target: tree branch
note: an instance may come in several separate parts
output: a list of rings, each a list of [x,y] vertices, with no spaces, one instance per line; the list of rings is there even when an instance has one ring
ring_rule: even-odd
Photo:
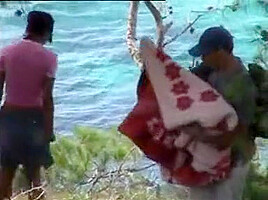
[[[46,192],[44,188],[45,188],[45,184],[42,185],[37,187],[34,187],[26,191],[22,192],[11,198],[11,200],[16,200],[20,197],[28,194],[36,190],[38,190],[42,189],[42,191],[36,199],[40,199],[40,197],[42,197],[45,193]]]
[[[188,30],[197,22],[199,18],[203,16],[202,14],[198,15],[197,17],[193,22],[189,23],[189,25],[180,33],[175,35],[175,36],[165,43],[164,43],[163,47],[164,47],[169,44],[176,40],[176,39],[182,35]]]
[[[88,180],[79,184],[81,187],[81,185],[85,185],[92,184],[92,188],[100,179],[103,179],[108,178],[114,175],[121,176],[122,176],[126,173],[134,173],[138,172],[143,171],[152,167],[156,165],[155,163],[139,168],[128,168],[124,169],[121,167],[119,167],[119,169],[98,174],[92,177]]]

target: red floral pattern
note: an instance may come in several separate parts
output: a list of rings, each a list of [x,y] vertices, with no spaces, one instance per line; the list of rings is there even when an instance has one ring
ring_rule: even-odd
[[[153,137],[154,139],[159,140],[162,138],[165,132],[165,128],[163,123],[160,119],[154,118],[152,119],[151,120],[147,122],[147,124],[149,131]]]
[[[227,131],[228,129],[228,124],[226,120],[226,118],[223,119],[217,124],[216,129],[222,131]]]
[[[175,63],[173,62],[167,65],[166,66],[166,71],[165,76],[167,76],[171,81],[177,78],[180,78],[180,72],[181,68]]]
[[[190,87],[189,85],[182,81],[179,82],[173,85],[173,87],[171,91],[175,94],[177,95],[186,94],[187,94]]]
[[[169,149],[175,148],[174,147],[175,136],[166,135],[165,133],[165,137],[163,139],[162,143]]]
[[[201,93],[201,101],[208,102],[212,102],[217,100],[219,96],[219,95],[216,94],[213,90],[209,89],[210,90],[207,90]]]
[[[162,62],[164,62],[169,59],[171,59],[171,57],[170,57],[166,54],[160,49],[158,48],[156,53],[156,57]]]
[[[177,99],[177,108],[179,108],[181,110],[187,110],[189,107],[190,109],[190,107],[194,101],[193,99],[192,99],[188,96],[184,96]]]

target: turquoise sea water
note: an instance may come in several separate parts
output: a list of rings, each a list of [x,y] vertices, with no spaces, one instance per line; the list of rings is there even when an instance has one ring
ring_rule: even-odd
[[[126,24],[129,2],[89,2],[85,1],[47,2],[36,1],[28,4],[23,8],[28,11],[33,10],[49,11],[54,17],[56,22],[55,26],[54,41],[50,48],[59,55],[59,66],[55,88],[56,118],[56,128],[58,132],[69,132],[77,124],[106,127],[118,124],[135,103],[135,89],[139,71],[129,56],[125,42]],[[256,43],[249,42],[254,38],[254,26],[258,24],[268,28],[268,15],[262,7],[252,1],[244,1],[244,8],[236,12],[230,10],[214,12],[203,17],[196,23],[194,35],[188,32],[167,47],[167,51],[178,61],[188,68],[192,58],[187,55],[187,51],[197,40],[201,32],[207,27],[217,25],[224,25],[232,32],[235,38],[235,52],[246,62],[252,61],[257,49]],[[168,1],[173,7],[174,12],[173,17],[175,24],[171,30],[169,36],[181,31],[187,25],[187,18],[192,20],[198,15],[189,11],[202,11],[211,6],[220,8],[224,5],[229,4],[233,1],[205,0],[176,1]],[[0,47],[20,38],[24,31],[25,25],[25,16],[19,18],[13,14],[21,4],[14,3],[0,9]],[[138,37],[145,35],[154,36],[155,31],[152,17],[146,8],[142,5],[138,16]]]
[[[49,11],[55,19],[54,43],[48,47],[58,54],[59,66],[54,92],[55,100],[55,124],[57,132],[64,134],[70,133],[76,125],[83,125],[101,127],[108,127],[119,124],[134,105],[136,85],[140,73],[128,53],[125,38],[129,2],[73,1],[60,2],[37,1],[24,4],[25,11],[36,10]],[[191,66],[191,57],[187,55],[187,50],[196,43],[201,33],[209,26],[223,25],[231,31],[235,39],[235,54],[241,57],[245,63],[251,62],[256,54],[257,50],[257,43],[250,42],[255,38],[254,27],[258,25],[268,28],[268,14],[264,6],[260,6],[256,0],[243,0],[241,9],[236,12],[229,10],[212,12],[202,17],[196,24],[194,33],[187,32],[166,48],[167,52],[176,60],[186,67]],[[168,2],[173,6],[174,13],[172,17],[175,24],[167,36],[172,36],[184,29],[188,21],[195,19],[198,13],[190,11],[204,11],[210,6],[221,8],[227,4],[231,4],[233,0],[172,0]],[[18,17],[13,14],[20,6],[19,2],[9,3],[7,8],[0,8],[0,48],[20,38],[23,34],[26,23],[26,16]],[[138,22],[138,38],[145,35],[155,36],[155,24],[151,15],[142,3],[139,13]]]

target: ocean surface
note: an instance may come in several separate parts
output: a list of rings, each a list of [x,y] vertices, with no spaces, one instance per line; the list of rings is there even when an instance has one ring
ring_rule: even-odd
[[[24,3],[14,2],[8,3],[7,7],[0,7],[0,48],[22,37],[26,23],[26,17],[23,13],[20,17],[14,14],[16,10],[22,7],[25,11],[38,10],[50,12],[55,19],[55,27],[53,43],[47,47],[58,54],[59,64],[54,93],[55,99],[55,127],[58,134],[70,134],[76,125],[81,125],[106,128],[118,125],[132,108],[135,103],[136,95],[136,86],[140,72],[128,53],[125,39],[129,2],[103,1],[33,1]],[[259,43],[251,41],[257,37],[254,31],[256,24],[268,28],[268,8],[257,3],[257,0],[241,0],[241,8],[234,12],[230,9],[221,10],[226,5],[230,5],[234,0],[189,0],[185,1],[171,0],[167,4],[173,7],[173,14],[165,20],[174,20],[174,25],[166,36],[169,38],[180,32],[202,12],[211,6],[216,10],[205,14],[194,25],[195,30],[192,34],[188,31],[171,44],[167,46],[166,50],[172,57],[182,65],[189,68],[193,59],[187,54],[187,50],[197,42],[200,35],[205,29],[211,26],[222,25],[231,31],[234,37],[235,45],[234,51],[236,55],[241,57],[245,64],[252,62],[257,53]],[[155,24],[151,14],[142,2],[139,10],[137,35],[138,39],[146,35],[155,38]]]

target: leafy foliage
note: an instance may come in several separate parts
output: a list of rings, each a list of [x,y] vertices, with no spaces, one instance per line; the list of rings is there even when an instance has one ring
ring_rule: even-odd
[[[254,62],[259,65],[265,68],[266,69],[268,68],[268,64],[267,60],[268,54],[268,32],[267,28],[265,28],[259,25],[256,25],[254,30],[256,35],[256,38],[252,41],[257,41],[258,43],[258,51],[256,56],[255,57]]]
[[[257,89],[258,94],[257,103],[257,110],[255,114],[255,118],[254,122],[251,127],[252,131],[256,133],[256,136],[259,136],[264,138],[268,138],[268,92],[267,94],[268,88],[268,70],[266,70],[262,67],[256,63],[252,63],[248,65],[248,66],[251,77],[254,82]]]
[[[268,169],[267,167],[266,171],[261,171],[258,164],[256,163],[252,163],[250,169],[246,182],[246,184],[244,196],[244,200],[263,200],[267,199],[268,195]]]
[[[76,127],[73,136],[58,136],[56,143],[52,144],[51,149],[55,161],[55,165],[48,171],[49,177],[48,175],[49,180],[55,183],[56,182],[62,185],[69,184],[77,183],[83,179],[88,171],[94,167],[94,163],[100,163],[105,166],[108,161],[119,161],[123,160],[126,155],[130,152],[134,145],[124,136],[118,133],[116,129],[104,130],[97,129],[93,128],[83,127]]]
[[[259,136],[264,138],[268,138],[268,92],[267,94],[268,88],[268,64],[267,60],[268,52],[268,30],[259,25],[255,26],[255,32],[257,37],[254,41],[258,42],[259,49],[256,56],[255,55],[254,63],[249,63],[248,66],[249,71],[250,75],[256,86],[258,91],[257,106],[257,111],[255,115],[255,119],[253,124],[251,128],[253,133],[255,132],[255,136]]]

